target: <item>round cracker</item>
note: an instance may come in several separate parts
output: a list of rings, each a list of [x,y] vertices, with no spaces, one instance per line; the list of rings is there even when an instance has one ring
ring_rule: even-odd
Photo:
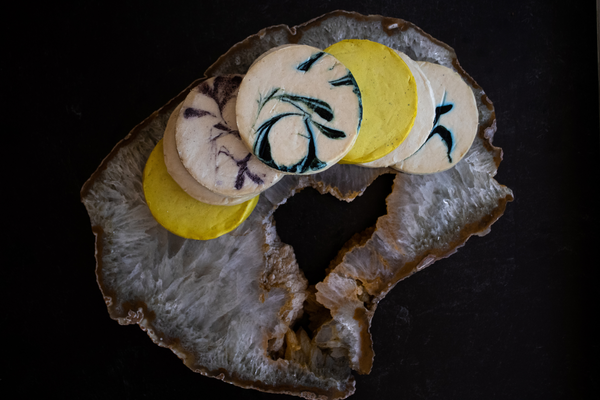
[[[143,189],[146,202],[153,216],[159,224],[174,234],[188,239],[203,240],[214,239],[231,231],[241,224],[252,212],[258,201],[259,196],[237,205],[229,206],[212,205],[198,201],[187,194],[173,179],[167,170],[164,160],[163,139],[155,147],[147,161],[143,176]]]
[[[279,181],[283,175],[265,165],[252,154],[241,140],[236,123],[235,108],[238,90],[242,79],[242,75],[229,75],[210,78],[191,90],[182,104],[175,126],[175,138],[178,154],[184,167],[193,178],[209,190],[220,195],[231,197],[248,197],[257,195]]]

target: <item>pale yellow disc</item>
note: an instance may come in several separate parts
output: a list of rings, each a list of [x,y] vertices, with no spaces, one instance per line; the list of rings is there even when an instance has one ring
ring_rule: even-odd
[[[409,68],[395,51],[381,44],[366,40],[351,39],[338,42],[325,49],[325,52],[330,53],[343,63],[352,73],[361,91],[363,108],[363,118],[359,136],[353,147],[340,162],[352,164],[371,162],[386,155],[398,147],[407,136],[413,126],[417,112],[418,100],[416,82]]]
[[[144,170],[143,183],[144,194],[148,205],[153,216],[166,229],[179,236],[190,239],[203,240],[214,239],[233,230],[243,222],[251,214],[258,201],[259,195],[241,204],[230,206],[210,205],[196,200],[183,191],[179,185],[169,175],[165,166],[163,144],[162,139],[153,150],[147,162]]]

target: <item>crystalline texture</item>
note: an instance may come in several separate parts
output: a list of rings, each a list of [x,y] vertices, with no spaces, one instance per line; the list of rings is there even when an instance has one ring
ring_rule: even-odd
[[[512,191],[493,180],[502,152],[489,143],[495,131],[495,114],[482,89],[458,66],[453,50],[401,20],[338,11],[290,30],[284,26],[270,27],[236,45],[207,71],[207,76],[245,72],[254,59],[270,48],[293,41],[323,48],[344,38],[362,38],[381,42],[418,60],[437,62],[457,70],[474,90],[480,114],[480,131],[469,153],[453,169],[433,175],[416,176],[397,173],[391,194],[387,199],[388,214],[380,218],[371,234],[350,243],[332,266],[326,279],[311,290],[295,260],[292,248],[280,242],[274,226],[273,212],[300,189],[310,186],[348,202],[360,195],[378,175],[394,171],[338,165],[318,175],[286,177],[263,194],[251,217],[233,232],[211,241],[186,240],[169,233],[154,221],[145,203],[142,188],[142,172],[148,155],[162,135],[169,115],[190,88],[137,127],[116,147],[82,189],[82,197],[97,237],[97,277],[111,317],[123,324],[138,323],[158,345],[170,347],[192,370],[246,387],[319,399],[347,397],[355,391],[350,368],[368,374],[374,361],[369,326],[377,304],[399,280],[454,252],[473,234],[487,234],[490,225],[503,213],[507,201],[512,200]],[[317,321],[312,340],[302,328],[292,331],[291,326],[305,311]]]

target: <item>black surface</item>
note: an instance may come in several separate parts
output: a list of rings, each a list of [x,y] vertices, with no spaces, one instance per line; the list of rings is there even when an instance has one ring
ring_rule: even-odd
[[[387,209],[385,199],[391,192],[395,174],[385,174],[380,176],[367,188],[363,194],[351,202],[340,201],[332,195],[321,195],[316,189],[310,188],[304,189],[278,208],[275,213],[276,227],[278,235],[283,242],[293,246],[297,261],[310,285],[315,285],[325,279],[327,269],[332,261],[347,242],[356,234],[360,234],[375,225],[379,216],[387,214]]]
[[[5,114],[3,163],[8,182],[2,189],[5,219],[9,222],[3,242],[1,323],[3,343],[1,353],[0,394],[17,387],[17,393],[2,398],[27,398],[38,391],[61,398],[283,399],[289,397],[244,390],[191,372],[168,350],[157,347],[137,326],[120,326],[109,318],[94,277],[94,240],[85,208],[79,201],[79,189],[113,147],[130,129],[181,91],[232,45],[265,27],[276,24],[295,25],[337,8],[406,19],[454,48],[464,69],[483,87],[496,106],[499,127],[493,144],[504,148],[504,158],[496,179],[514,190],[515,200],[486,237],[470,239],[457,253],[402,282],[380,303],[372,327],[376,357],[371,375],[357,377],[356,399],[583,399],[599,392],[597,291],[599,116],[595,10],[593,2],[498,1],[494,2],[449,1],[280,1],[240,4],[224,1],[196,1],[183,4],[124,2],[109,7],[102,2],[82,2],[66,5],[23,3],[17,11],[6,9],[2,16],[2,96]]]

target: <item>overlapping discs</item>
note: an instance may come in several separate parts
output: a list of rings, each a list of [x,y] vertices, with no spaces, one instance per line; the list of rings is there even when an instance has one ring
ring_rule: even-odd
[[[417,152],[408,158],[394,165],[393,168],[403,172],[418,174],[426,174],[439,172],[449,169],[462,159],[471,146],[477,133],[479,117],[477,107],[473,93],[471,89],[456,72],[447,67],[427,62],[417,62],[421,69],[430,81],[436,103],[436,113],[433,126],[427,140]]]
[[[309,174],[321,172],[338,162],[354,145],[361,125],[362,115],[362,104],[360,92],[352,74],[339,60],[319,49],[304,45],[287,45],[272,50],[255,61],[244,78],[239,91],[236,110],[239,132],[246,145],[263,163],[281,172],[292,174]]]
[[[239,75],[229,75],[208,79],[192,90],[181,105],[175,125],[175,139],[177,151],[182,164],[192,177],[209,190],[219,195],[230,197],[246,197],[257,195],[278,181],[283,175],[266,166],[255,157],[242,142],[237,128],[235,110],[238,89],[243,77]]]
[[[338,42],[328,47],[325,51],[332,54],[347,66],[356,79],[361,91],[364,110],[364,116],[361,128],[361,134],[352,150],[342,159],[342,163],[358,164],[367,163],[378,159],[390,153],[404,141],[412,128],[417,114],[418,98],[416,83],[410,69],[398,54],[393,50],[385,45],[367,40],[352,39]]]
[[[225,206],[208,204],[197,200],[188,195],[173,179],[166,169],[164,158],[163,139],[157,145],[150,155],[145,167],[143,177],[143,189],[147,205],[155,219],[165,228],[175,234],[185,238],[199,240],[207,240],[216,238],[231,231],[241,224],[252,212],[258,201],[258,196],[237,205],[231,205]]]
[[[402,143],[391,152],[384,156],[368,163],[360,163],[361,166],[374,168],[391,166],[407,158],[416,152],[423,144],[427,140],[432,128],[435,115],[436,104],[430,82],[420,68],[418,64],[407,55],[401,52],[396,51],[409,68],[414,78],[417,87],[418,99],[417,112],[414,123],[409,133]],[[382,98],[386,96],[386,93],[381,93]]]
[[[458,74],[446,67],[424,62],[416,63],[406,55],[374,42],[351,40],[338,43],[329,48],[347,62],[363,83],[361,90],[349,69],[333,56],[313,47],[301,45],[287,45],[272,49],[257,59],[246,76],[230,75],[211,78],[192,89],[184,101],[175,108],[168,121],[164,136],[149,159],[144,174],[144,190],[149,209],[162,226],[183,237],[203,240],[215,238],[232,230],[247,218],[258,201],[257,195],[281,179],[284,173],[309,174],[323,171],[342,159],[367,167],[392,167],[404,172],[422,174],[439,172],[451,167],[466,154],[477,132],[478,114],[473,93]],[[363,142],[357,141],[362,122]],[[363,99],[367,105],[363,122]]]

